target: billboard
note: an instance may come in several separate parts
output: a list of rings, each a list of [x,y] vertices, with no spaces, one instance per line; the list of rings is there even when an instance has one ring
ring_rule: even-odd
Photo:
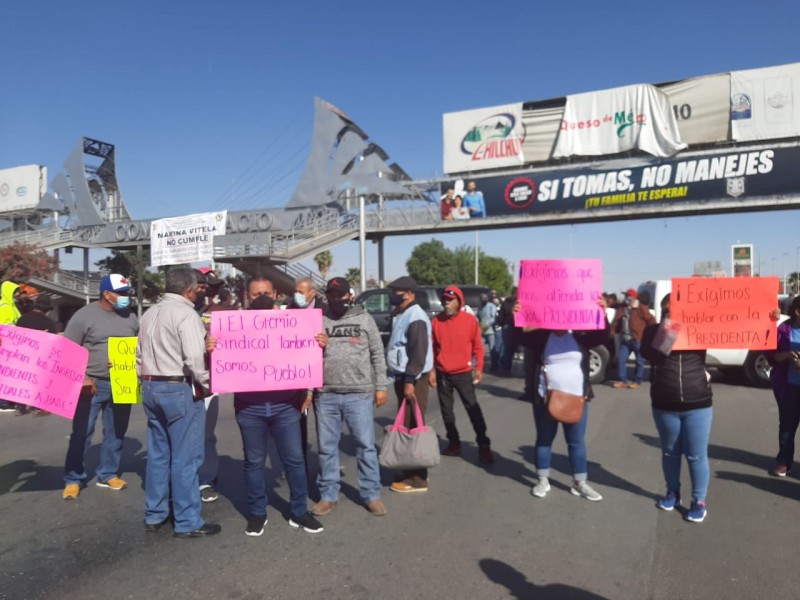
[[[0,170],[0,213],[4,213],[30,210],[36,208],[46,188],[47,172],[45,167],[37,165],[28,165]]]
[[[611,208],[623,208],[634,211],[647,206],[728,199],[732,202],[755,197],[800,193],[800,173],[795,165],[800,164],[800,147],[766,147],[756,150],[730,150],[724,153],[684,156],[654,161],[650,164],[618,169],[566,168],[522,172],[510,175],[469,178],[466,183],[475,183],[475,194],[479,193],[485,208],[481,216],[486,217],[582,211],[600,211]],[[441,183],[444,189],[464,189],[464,180],[453,180]]]
[[[743,71],[735,71],[730,73],[731,83],[730,113],[732,136],[734,141],[752,141],[800,136],[800,106],[794,107],[795,98],[800,102],[800,63]]]
[[[443,118],[444,140],[444,171],[450,173],[469,172],[504,167],[519,167],[524,163],[523,154],[523,144],[525,140],[525,130],[522,118],[522,103],[512,104],[445,114]]]
[[[732,277],[753,277],[753,244],[744,244],[742,245],[732,245]]]
[[[687,146],[681,142],[676,121],[667,95],[652,85],[634,85],[568,96],[553,157],[586,156],[598,156],[616,154],[637,149],[661,157],[672,156]]]
[[[728,74],[722,74],[683,80],[660,85],[659,89],[667,95],[678,127],[681,141],[687,144],[705,144],[728,140],[729,126],[730,78]]]

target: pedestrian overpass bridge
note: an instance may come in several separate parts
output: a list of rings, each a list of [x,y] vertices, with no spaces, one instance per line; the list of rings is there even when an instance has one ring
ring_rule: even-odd
[[[603,161],[563,160],[557,163],[494,171],[471,178],[489,199],[487,217],[462,220],[442,220],[439,205],[442,189],[463,185],[465,177],[437,180],[412,180],[396,163],[389,164],[387,154],[338,109],[317,98],[314,139],[305,171],[285,209],[227,211],[226,233],[214,237],[214,261],[230,264],[249,274],[267,271],[281,288],[292,288],[295,277],[310,276],[321,285],[320,275],[297,263],[335,245],[358,238],[363,246],[368,239],[378,244],[379,279],[383,279],[383,240],[389,236],[523,228],[552,225],[753,211],[796,209],[800,204],[800,138],[754,143],[724,143],[694,148],[667,159],[631,153]],[[13,226],[0,231],[0,243],[24,242],[48,249],[77,248],[84,249],[84,278],[57,272],[52,281],[32,281],[32,285],[84,300],[97,294],[88,277],[88,249],[142,249],[150,245],[151,220],[132,220],[116,183],[113,146],[84,137],[65,163],[65,172],[57,175],[35,210],[8,216]],[[561,185],[563,198],[554,203],[548,191]],[[88,166],[87,156],[102,159],[99,167]]]

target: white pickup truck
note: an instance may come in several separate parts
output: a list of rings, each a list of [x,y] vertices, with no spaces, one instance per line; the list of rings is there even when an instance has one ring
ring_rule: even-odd
[[[707,349],[706,362],[707,366],[713,367],[724,373],[739,371],[743,373],[749,382],[756,386],[763,387],[770,387],[769,375],[771,368],[764,353],[759,351],[750,351],[743,349]],[[671,280],[647,281],[639,286],[637,291],[640,298],[644,292],[649,296],[651,309],[657,321],[661,321],[660,307],[661,301],[666,294],[671,292]],[[779,323],[788,318],[782,314]],[[776,308],[778,300],[776,296]]]

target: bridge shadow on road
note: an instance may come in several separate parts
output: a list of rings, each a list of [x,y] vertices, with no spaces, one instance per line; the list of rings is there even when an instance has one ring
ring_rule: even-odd
[[[493,559],[480,559],[479,565],[487,577],[493,582],[507,588],[512,597],[522,600],[607,600],[606,597],[565,584],[554,584],[538,585],[528,580],[524,574],[505,562]]]

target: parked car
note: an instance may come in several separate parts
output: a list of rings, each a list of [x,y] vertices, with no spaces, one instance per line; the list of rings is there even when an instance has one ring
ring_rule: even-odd
[[[769,375],[771,368],[764,352],[760,351],[749,351],[745,349],[707,349],[706,362],[707,366],[716,368],[723,373],[742,372],[748,381],[752,384],[759,387],[770,387]],[[638,287],[638,293],[641,298],[643,293],[648,294],[651,299],[650,308],[658,322],[661,317],[661,301],[666,294],[671,292],[671,280],[647,281]],[[787,315],[781,315],[779,323],[787,319]],[[776,308],[779,298],[776,297]]]
[[[391,325],[390,316],[392,308],[389,302],[390,289],[385,288],[367,290],[358,295],[355,302],[364,305],[365,309],[374,317],[385,346],[391,333]],[[419,286],[416,292],[416,300],[419,305],[431,318],[438,314],[443,308],[440,297],[446,286]],[[476,312],[480,304],[480,295],[484,293],[489,294],[490,288],[483,286],[473,286],[465,285],[460,287],[465,296],[465,302]]]

